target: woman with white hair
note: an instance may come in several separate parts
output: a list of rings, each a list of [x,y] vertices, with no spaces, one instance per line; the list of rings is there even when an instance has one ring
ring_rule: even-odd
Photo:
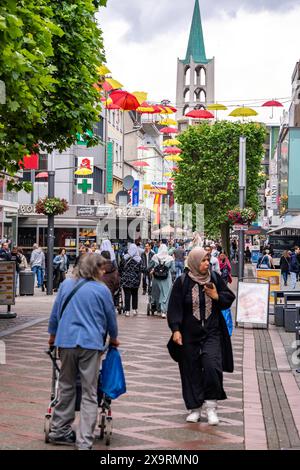
[[[162,244],[159,249],[157,254],[153,256],[153,257],[149,265],[149,271],[152,272],[153,277],[152,290],[151,295],[153,304],[155,303],[157,309],[161,314],[161,318],[166,318],[166,314],[168,309],[168,304],[171,291],[172,287],[172,272],[175,272],[175,262],[173,257],[168,254],[168,247],[164,244]]]

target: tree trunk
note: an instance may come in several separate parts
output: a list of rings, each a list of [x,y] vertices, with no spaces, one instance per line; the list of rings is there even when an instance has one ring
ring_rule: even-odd
[[[223,250],[230,259],[230,228],[229,223],[225,223],[221,225],[221,232],[222,244]]]

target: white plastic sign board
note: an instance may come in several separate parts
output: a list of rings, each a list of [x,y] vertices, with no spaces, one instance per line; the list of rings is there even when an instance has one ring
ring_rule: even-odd
[[[263,326],[268,326],[269,302],[269,283],[249,282],[239,282],[238,290],[237,309],[237,323],[248,324],[253,324]]]

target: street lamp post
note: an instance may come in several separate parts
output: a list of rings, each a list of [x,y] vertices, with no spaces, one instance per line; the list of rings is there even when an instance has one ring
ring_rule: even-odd
[[[239,203],[240,209],[245,209],[246,193],[247,180],[246,171],[246,144],[247,138],[241,135],[240,139],[239,162]],[[245,238],[245,233],[242,229],[239,232],[239,243],[238,266],[238,272],[239,280],[242,280],[244,276],[244,260]]]
[[[53,295],[53,268],[54,246],[54,242],[55,238],[54,233],[54,215],[48,215],[48,223],[47,246],[47,295]],[[55,198],[55,171],[48,171],[48,198]]]

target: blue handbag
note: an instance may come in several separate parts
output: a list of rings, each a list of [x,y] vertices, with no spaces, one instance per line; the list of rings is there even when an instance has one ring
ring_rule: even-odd
[[[110,398],[115,399],[126,392],[126,386],[125,377],[120,354],[118,350],[113,347],[109,347],[105,360],[103,362],[102,368],[99,379],[99,390]]]
[[[222,311],[223,316],[225,320],[230,337],[231,335],[232,337],[233,329],[233,324],[231,310],[229,307],[229,309],[223,310]]]

